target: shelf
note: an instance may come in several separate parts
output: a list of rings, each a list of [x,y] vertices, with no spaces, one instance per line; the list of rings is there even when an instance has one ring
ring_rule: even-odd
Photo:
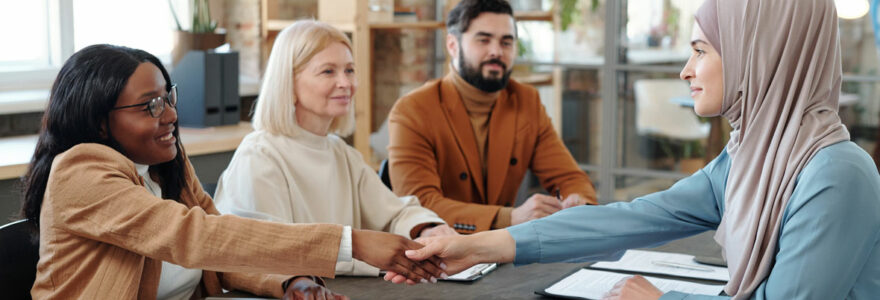
[[[445,27],[445,23],[437,21],[421,21],[417,22],[409,22],[387,23],[377,23],[369,24],[370,29],[442,29]],[[282,20],[267,20],[267,30],[272,31],[280,31],[294,23],[296,21]],[[328,23],[331,25],[339,29],[344,32],[352,32],[356,30],[356,25],[351,23]]]
[[[514,12],[514,18],[518,21],[553,21],[553,15],[552,11],[527,11],[525,12]]]
[[[545,85],[552,84],[553,80],[553,74],[549,73],[534,73],[521,76],[518,74],[511,75],[513,79],[520,83],[532,85]]]
[[[216,153],[234,151],[246,135],[253,131],[250,123],[242,122],[237,125],[232,125],[203,128],[192,128],[180,127],[180,134],[187,156],[195,156]],[[24,175],[36,146],[38,135],[21,136],[0,138],[0,149],[4,149],[4,155],[0,157],[0,180],[14,179]]]
[[[236,125],[230,125],[202,128],[198,128],[180,127],[179,131],[184,148],[188,156],[193,156],[233,151],[237,148],[245,136],[253,131],[253,128],[249,122],[241,122]]]
[[[437,21],[421,21],[417,22],[408,22],[386,23],[378,23],[370,24],[370,29],[441,29],[445,28],[445,23]]]
[[[266,26],[267,30],[272,31],[278,31],[282,30],[295,22],[296,21],[288,20],[267,20],[266,22]]]
[[[267,20],[266,27],[268,31],[280,31],[293,24],[296,20]],[[333,26],[344,32],[352,32],[356,29],[355,24],[347,23],[327,23]]]
[[[375,23],[369,24],[371,29],[441,29],[445,28],[445,23],[440,21],[421,21],[417,22],[402,22],[380,23]],[[552,13],[548,12],[526,12],[516,14],[516,20],[521,21],[552,21]],[[295,22],[288,20],[268,20],[266,29],[270,31],[278,31],[282,30]],[[347,23],[329,23],[334,26],[345,32],[353,32],[356,28],[355,24]]]
[[[354,33],[356,29],[356,25],[353,23],[327,23],[342,31],[348,33]]]

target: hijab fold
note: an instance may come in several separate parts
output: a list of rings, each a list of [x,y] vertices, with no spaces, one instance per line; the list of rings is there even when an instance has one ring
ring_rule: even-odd
[[[725,193],[724,212],[715,236],[729,265],[730,279],[724,291],[735,299],[747,299],[765,279],[773,266],[783,213],[794,189],[797,176],[814,155],[822,148],[849,139],[849,134],[838,116],[838,103],[842,76],[837,14],[833,0],[706,0],[696,15],[696,20],[713,47],[721,53],[724,88],[721,115],[729,120],[733,129],[727,147],[731,162]]]

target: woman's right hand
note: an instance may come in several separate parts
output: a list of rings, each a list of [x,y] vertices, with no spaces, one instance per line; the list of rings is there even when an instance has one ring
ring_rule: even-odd
[[[423,248],[421,244],[401,236],[389,233],[367,230],[352,229],[352,257],[378,268],[401,275],[413,283],[435,281],[445,275],[444,271],[440,268],[440,261],[435,258],[416,261],[410,260],[404,255],[405,251]]]
[[[495,230],[469,235],[456,235],[422,238],[415,240],[425,245],[422,249],[406,251],[406,255],[409,259],[420,261],[431,258],[438,258],[442,260],[445,271],[450,275],[458,273],[478,263],[501,262],[508,262],[513,261],[515,254],[515,242],[506,230]],[[383,279],[397,283],[401,283],[406,279],[393,272],[389,271]]]

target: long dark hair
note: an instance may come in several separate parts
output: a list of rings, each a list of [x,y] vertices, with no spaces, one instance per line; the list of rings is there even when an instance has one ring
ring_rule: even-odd
[[[86,47],[72,55],[65,63],[58,74],[53,84],[48,106],[42,119],[42,124],[36,148],[26,174],[22,181],[24,192],[21,214],[35,229],[39,227],[41,208],[53,160],[56,156],[81,143],[98,143],[108,146],[125,155],[125,150],[109,133],[108,118],[128,80],[141,63],[151,63],[158,67],[166,82],[166,90],[171,91],[171,81],[168,72],[156,57],[144,51],[120,46],[101,44]],[[185,163],[176,123],[173,134],[177,139],[177,155],[173,160],[149,167],[159,175],[164,198],[179,200],[181,190],[185,188]]]

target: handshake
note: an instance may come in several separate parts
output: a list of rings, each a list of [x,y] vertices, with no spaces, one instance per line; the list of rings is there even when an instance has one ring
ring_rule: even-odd
[[[381,232],[361,230],[352,230],[352,257],[387,271],[384,280],[399,284],[403,283],[412,284],[434,282],[439,278],[444,279],[479,263],[490,262],[511,262],[515,255],[515,242],[506,230],[490,231],[467,236],[454,234],[424,237],[425,235],[413,241],[400,236]]]

